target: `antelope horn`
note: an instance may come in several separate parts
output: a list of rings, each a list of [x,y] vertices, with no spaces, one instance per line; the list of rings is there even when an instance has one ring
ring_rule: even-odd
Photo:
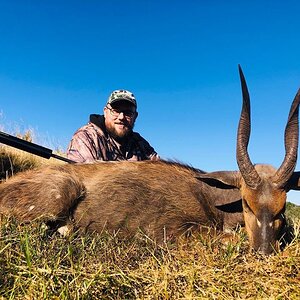
[[[251,129],[250,114],[250,99],[248,90],[244,75],[239,64],[239,72],[241,83],[242,92],[243,98],[243,103],[238,129],[236,154],[238,166],[242,176],[245,182],[250,188],[254,189],[260,184],[261,180],[250,159],[247,149],[249,141],[250,133]]]
[[[283,188],[292,175],[295,169],[297,160],[298,142],[299,130],[298,119],[300,96],[300,88],[295,97],[291,106],[287,123],[285,130],[285,156],[284,160],[279,168],[273,177],[273,183],[279,187]]]

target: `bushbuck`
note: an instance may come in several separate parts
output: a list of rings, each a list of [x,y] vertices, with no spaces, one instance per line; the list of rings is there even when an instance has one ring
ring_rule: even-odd
[[[88,164],[72,164],[47,167],[18,174],[0,185],[0,214],[13,216],[23,222],[28,222],[41,217],[46,221],[54,221],[62,228],[69,226],[100,232],[104,230],[117,231],[125,237],[134,235],[138,229],[155,239],[162,241],[175,238],[182,234],[197,230],[201,231],[211,227],[222,230],[244,223],[251,247],[265,254],[271,253],[276,246],[276,241],[281,237],[285,222],[284,214],[287,190],[299,188],[299,174],[294,171],[297,158],[298,136],[298,109],[300,98],[299,90],[291,107],[285,131],[285,144],[286,154],[283,162],[278,170],[268,165],[253,165],[249,157],[247,149],[250,133],[250,101],[247,86],[241,68],[239,67],[242,88],[243,102],[237,137],[237,161],[240,171],[222,171],[209,173],[175,162],[166,161],[116,162],[99,162]]]

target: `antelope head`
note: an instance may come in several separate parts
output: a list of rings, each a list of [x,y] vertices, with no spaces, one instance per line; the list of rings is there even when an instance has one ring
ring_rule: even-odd
[[[238,127],[237,140],[236,155],[239,171],[231,172],[214,172],[201,175],[199,179],[208,183],[212,178],[211,185],[219,187],[219,183],[225,184],[233,188],[238,188],[241,194],[245,228],[249,239],[250,247],[264,254],[269,254],[278,247],[278,240],[280,239],[285,222],[284,216],[286,201],[286,193],[291,189],[299,189],[299,173],[294,171],[296,166],[297,158],[299,128],[298,123],[298,114],[300,98],[300,91],[299,89],[291,106],[285,131],[285,156],[281,166],[276,170],[273,166],[261,164],[254,165],[251,161],[247,150],[249,141],[251,124],[250,119],[250,99],[245,79],[240,66],[239,71],[241,82],[243,101],[242,109]]]

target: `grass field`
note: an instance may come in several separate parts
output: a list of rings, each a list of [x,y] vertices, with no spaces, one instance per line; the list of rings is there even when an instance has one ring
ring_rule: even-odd
[[[105,232],[101,235],[76,233],[64,238],[57,233],[49,233],[44,223],[36,222],[22,226],[12,219],[3,217],[0,226],[0,299],[299,299],[300,293],[300,208],[288,202],[287,213],[289,222],[294,228],[294,239],[284,250],[270,256],[262,256],[249,252],[248,242],[243,230],[237,230],[233,239],[229,241],[224,234],[196,235],[189,238],[180,240],[175,244],[157,244],[141,233],[129,240],[120,239],[117,233],[113,235]],[[14,154],[5,152],[0,159],[13,162],[10,166],[16,171],[21,171],[29,167],[35,167],[48,162],[34,161],[27,157],[19,160]],[[22,165],[18,161],[25,161],[27,165]]]
[[[242,232],[237,232],[235,243],[224,243],[222,234],[211,237],[194,236],[174,244],[158,245],[140,233],[131,240],[122,240],[116,235],[105,233],[101,235],[75,233],[66,239],[58,234],[49,235],[44,225],[37,222],[27,226],[20,226],[13,220],[4,219],[1,224],[0,247],[0,296],[4,299],[299,299],[300,285],[300,254],[299,219],[295,223],[296,237],[285,250],[272,256],[264,257],[249,252],[247,240]]]

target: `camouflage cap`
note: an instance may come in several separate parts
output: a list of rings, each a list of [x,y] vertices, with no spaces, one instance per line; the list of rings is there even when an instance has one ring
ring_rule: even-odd
[[[119,101],[124,100],[129,102],[135,106],[136,107],[137,107],[137,103],[134,94],[129,91],[125,90],[116,90],[112,92],[108,99],[107,104],[111,104],[116,102]]]

